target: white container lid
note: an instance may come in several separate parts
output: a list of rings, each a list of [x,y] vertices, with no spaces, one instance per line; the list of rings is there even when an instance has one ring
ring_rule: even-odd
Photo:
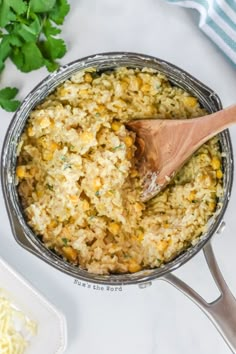
[[[5,262],[0,257],[0,288],[4,290],[8,295],[10,301],[20,310],[24,312],[26,316],[37,323],[37,334],[31,338],[29,345],[24,354],[60,354],[64,352],[67,344],[67,331],[66,320],[63,314],[59,311],[49,302],[28,282]]]

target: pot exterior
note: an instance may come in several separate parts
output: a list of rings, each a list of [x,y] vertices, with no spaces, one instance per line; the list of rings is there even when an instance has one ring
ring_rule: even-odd
[[[233,155],[230,137],[228,129],[220,134],[220,141],[222,152],[224,152],[223,162],[224,174],[224,194],[215,214],[210,220],[207,232],[201,236],[200,240],[195,246],[191,247],[172,261],[160,268],[145,270],[131,274],[107,275],[98,275],[89,273],[64,261],[52,251],[48,250],[27,224],[24,218],[17,192],[15,181],[15,170],[17,159],[17,145],[31,110],[53,91],[56,87],[77,72],[85,69],[89,67],[95,67],[100,71],[104,71],[113,69],[117,67],[123,66],[140,68],[147,67],[155,69],[165,74],[172,83],[186,90],[197,97],[202,106],[210,113],[220,110],[222,107],[219,97],[209,88],[186,72],[170,63],[160,59],[141,54],[121,52],[123,53],[110,53],[98,54],[77,60],[62,67],[57,71],[47,77],[29,93],[14,116],[6,134],[2,152],[1,167],[1,173],[3,193],[13,234],[16,240],[20,245],[46,262],[61,271],[81,280],[100,284],[119,285],[143,283],[149,282],[153,279],[158,278],[176,269],[185,263],[203,248],[220,226],[229,201],[232,186],[233,176]]]

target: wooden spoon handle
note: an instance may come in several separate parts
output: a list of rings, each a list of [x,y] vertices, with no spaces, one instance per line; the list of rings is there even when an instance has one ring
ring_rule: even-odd
[[[201,141],[202,144],[217,134],[230,126],[235,123],[236,123],[236,105],[234,105],[227,108],[207,116],[204,116],[198,119],[190,119],[186,121],[190,124],[191,124],[195,123],[195,127],[198,129],[202,140]]]

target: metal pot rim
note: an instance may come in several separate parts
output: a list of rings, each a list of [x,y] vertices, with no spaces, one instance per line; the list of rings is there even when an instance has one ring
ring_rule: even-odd
[[[150,269],[131,274],[107,275],[98,275],[89,273],[64,261],[58,256],[46,248],[40,240],[34,234],[25,221],[19,201],[14,180],[15,175],[16,155],[16,150],[19,138],[24,127],[30,111],[61,83],[71,76],[74,73],[86,68],[95,66],[102,70],[110,69],[117,66],[150,67],[157,69],[167,75],[171,82],[195,94],[203,105],[207,109],[212,113],[222,108],[220,100],[216,93],[202,83],[191,75],[174,65],[164,60],[147,55],[127,52],[112,52],[97,54],[79,59],[63,66],[40,82],[26,97],[12,119],[4,140],[1,161],[1,178],[4,198],[13,234],[17,242],[23,247],[49,264],[63,272],[81,280],[101,284],[117,285],[128,284],[134,284],[147,282],[160,277],[178,268],[189,260],[203,248],[220,226],[222,219],[227,207],[232,187],[233,177],[233,155],[230,137],[228,130],[220,134],[222,148],[226,154],[224,161],[225,176],[224,181],[224,188],[225,192],[221,207],[209,223],[209,227],[207,232],[203,234],[197,244],[191,247],[173,260],[160,268]]]

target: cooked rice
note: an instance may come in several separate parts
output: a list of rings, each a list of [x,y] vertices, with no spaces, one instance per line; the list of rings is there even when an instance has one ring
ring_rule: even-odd
[[[147,268],[159,267],[172,259],[188,247],[195,244],[205,229],[207,221],[214,214],[218,198],[222,193],[222,178],[221,155],[217,138],[212,139],[201,147],[181,170],[169,186],[156,197],[145,204],[140,201],[141,186],[134,159],[135,147],[135,134],[125,128],[124,123],[131,119],[140,117],[179,118],[186,118],[202,116],[206,113],[200,106],[196,98],[183,90],[170,84],[164,75],[151,69],[128,69],[123,67],[111,72],[99,73],[94,69],[79,72],[61,85],[41,104],[32,110],[18,147],[18,163],[16,171],[18,190],[28,224],[49,249],[54,250],[66,260],[91,272],[100,274],[134,272]]]

